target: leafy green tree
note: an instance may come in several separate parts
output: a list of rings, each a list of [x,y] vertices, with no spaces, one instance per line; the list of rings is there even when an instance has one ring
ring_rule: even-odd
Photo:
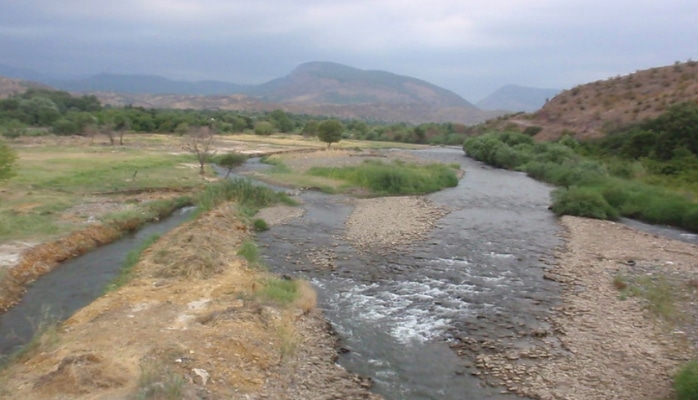
[[[305,125],[302,131],[303,135],[307,137],[311,137],[316,136],[318,132],[319,122],[315,120],[309,120]]]
[[[330,148],[332,143],[336,143],[340,141],[344,130],[344,126],[337,120],[332,119],[330,120],[326,120],[319,124],[318,129],[318,138],[322,141],[328,143],[328,149]]]
[[[8,179],[15,175],[14,168],[17,157],[15,152],[7,145],[4,142],[0,141],[0,181]]]
[[[234,152],[231,152],[218,156],[215,162],[222,167],[227,168],[227,172],[224,178],[228,178],[228,177],[234,168],[243,164],[244,164],[247,159],[247,156],[243,154]]]
[[[269,114],[272,124],[276,127],[278,131],[285,133],[292,131],[294,127],[293,121],[291,119],[283,110],[278,109],[273,111]]]
[[[254,128],[255,134],[268,136],[274,133],[274,128],[273,124],[267,121],[257,121],[255,124]]]

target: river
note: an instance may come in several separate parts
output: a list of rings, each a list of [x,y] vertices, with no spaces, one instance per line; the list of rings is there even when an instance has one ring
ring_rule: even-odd
[[[319,291],[320,304],[348,351],[338,361],[350,371],[371,377],[375,383],[374,390],[389,399],[504,399],[512,396],[499,394],[501,389],[484,387],[480,379],[472,376],[468,359],[457,356],[450,346],[465,337],[480,341],[507,341],[522,346],[528,345],[521,334],[547,328],[544,319],[561,293],[557,284],[543,279],[546,265],[539,260],[550,256],[560,241],[554,215],[548,210],[550,187],[520,173],[490,168],[465,157],[460,149],[439,148],[415,151],[418,156],[442,162],[459,164],[466,172],[458,186],[427,196],[435,204],[451,210],[425,240],[383,255],[360,252],[344,239],[344,222],[353,209],[341,196],[331,196],[315,192],[303,192],[302,197],[306,214],[300,219],[258,235],[267,262],[275,272],[300,276],[310,280]],[[318,269],[310,264],[308,255],[330,249],[335,259],[336,269]]]

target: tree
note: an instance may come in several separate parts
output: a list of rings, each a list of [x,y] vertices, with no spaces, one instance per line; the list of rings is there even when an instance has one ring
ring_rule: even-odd
[[[7,145],[4,142],[0,141],[0,181],[8,179],[15,175],[14,171],[15,163],[17,157],[15,152]]]
[[[309,120],[305,125],[302,131],[303,135],[306,137],[313,137],[317,135],[319,124],[319,122],[315,120]]]
[[[344,130],[344,126],[337,120],[332,119],[321,122],[318,128],[318,136],[320,140],[327,143],[328,150],[332,144],[340,141],[342,137],[342,133]]]
[[[184,148],[195,155],[199,164],[200,168],[199,174],[203,177],[205,174],[205,165],[215,154],[215,150],[213,145],[213,141],[215,134],[215,132],[210,126],[194,128],[190,133],[188,138],[189,142],[184,145]]]
[[[273,124],[267,121],[257,121],[254,126],[254,128],[255,134],[268,136],[274,133],[274,128]]]
[[[227,172],[224,178],[228,178],[228,177],[234,168],[243,164],[244,164],[247,159],[247,156],[243,154],[234,152],[230,152],[217,157],[216,163],[222,167],[227,168]]]

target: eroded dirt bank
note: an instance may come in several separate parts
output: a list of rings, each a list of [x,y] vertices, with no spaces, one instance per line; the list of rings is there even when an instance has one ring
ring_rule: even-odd
[[[248,235],[247,228],[237,220],[231,206],[224,206],[174,230],[154,244],[136,267],[136,277],[125,286],[104,296],[75,314],[55,332],[48,332],[26,353],[1,373],[0,399],[106,399],[169,396],[188,399],[250,399],[267,398],[290,399],[369,399],[378,397],[368,392],[370,383],[348,373],[333,363],[336,357],[335,338],[315,305],[314,292],[306,285],[293,305],[282,306],[258,294],[266,275],[264,271],[250,265],[236,253],[239,245]]]

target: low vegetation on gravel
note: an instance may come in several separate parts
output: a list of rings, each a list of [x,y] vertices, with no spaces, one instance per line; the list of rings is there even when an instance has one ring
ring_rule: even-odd
[[[572,215],[603,219],[616,219],[621,216],[698,231],[698,188],[694,185],[698,167],[698,136],[687,127],[698,126],[698,104],[688,104],[672,108],[667,113],[636,128],[626,130],[598,141],[579,142],[567,136],[555,142],[536,142],[529,136],[514,132],[489,133],[466,140],[463,147],[469,156],[497,167],[523,171],[534,178],[560,186],[554,193],[552,209],[559,215]]]

